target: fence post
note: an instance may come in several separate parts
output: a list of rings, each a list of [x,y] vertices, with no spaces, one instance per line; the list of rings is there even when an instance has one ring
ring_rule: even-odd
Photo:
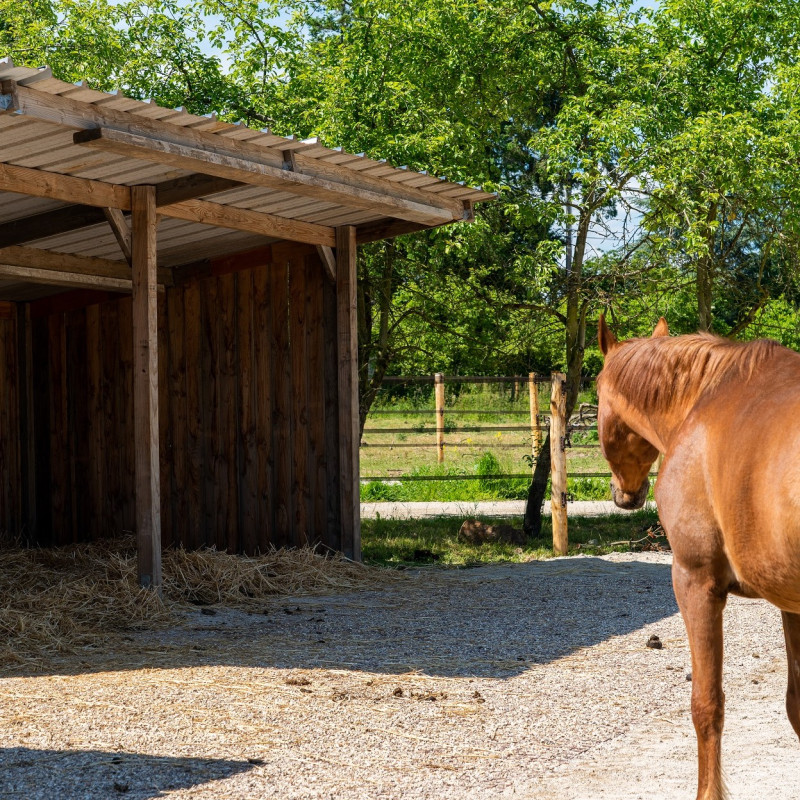
[[[566,446],[566,375],[555,372],[551,376],[550,429],[551,475],[551,508],[553,543],[554,552],[559,555],[566,555],[568,551],[567,489]]]
[[[445,404],[444,377],[443,373],[436,373],[434,377],[436,414],[437,463],[441,463],[444,461],[444,408]]]
[[[532,471],[535,472],[535,466],[541,451],[542,441],[538,402],[538,391],[535,373],[530,372],[528,378],[530,417],[530,421],[532,440]]]

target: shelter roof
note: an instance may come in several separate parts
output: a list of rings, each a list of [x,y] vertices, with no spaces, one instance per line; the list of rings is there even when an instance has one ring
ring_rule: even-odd
[[[0,62],[0,300],[31,300],[55,291],[36,270],[61,268],[79,274],[99,271],[110,281],[129,275],[125,245],[131,185],[155,184],[159,209],[158,262],[167,283],[171,268],[281,240],[304,242],[323,248],[334,246],[336,227],[354,226],[360,243],[471,218],[473,203],[493,199],[494,194],[322,145],[316,139],[302,140],[186,112],[57,80],[48,68],[20,67],[9,60]]]

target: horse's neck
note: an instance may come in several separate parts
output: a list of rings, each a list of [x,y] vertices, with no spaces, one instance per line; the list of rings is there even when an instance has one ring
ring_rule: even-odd
[[[648,441],[662,453],[666,453],[674,435],[686,419],[698,398],[692,398],[692,402],[686,402],[686,398],[676,398],[676,403],[665,406],[650,407],[633,403],[624,398],[620,398],[621,402],[619,406],[621,415],[626,424],[633,430]]]
[[[662,453],[666,452],[673,432],[675,428],[675,424],[668,412],[637,407],[623,400],[620,410],[622,419],[630,428],[649,442]]]

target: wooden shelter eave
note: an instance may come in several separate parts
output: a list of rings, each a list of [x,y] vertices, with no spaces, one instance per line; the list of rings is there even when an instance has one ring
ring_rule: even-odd
[[[473,218],[473,202],[491,198],[489,194],[359,156],[329,150],[315,141],[299,141],[83,88],[78,92],[49,75],[0,62],[0,281],[32,304],[13,311],[14,325],[21,324],[25,364],[37,363],[25,338],[36,324],[35,346],[53,355],[52,393],[65,403],[69,352],[80,373],[82,356],[91,361],[92,386],[99,386],[100,309],[129,302],[133,318],[124,328],[132,338],[133,453],[136,461],[134,496],[140,583],[157,589],[160,583],[160,486],[159,381],[170,380],[169,364],[183,370],[189,349],[197,376],[207,368],[200,357],[200,334],[185,339],[187,350],[172,351],[176,320],[209,327],[211,349],[242,340],[245,349],[258,337],[263,353],[243,351],[241,394],[293,385],[300,388],[303,405],[294,409],[288,388],[272,400],[279,429],[274,450],[285,470],[276,469],[274,496],[291,495],[290,479],[300,487],[291,529],[305,537],[310,509],[328,519],[327,526],[315,518],[316,530],[334,530],[336,544],[351,558],[360,558],[357,358],[356,245]],[[315,510],[307,500],[314,480],[306,468],[313,450],[328,482],[328,507]],[[237,395],[233,360],[216,356],[220,382],[206,401]],[[95,345],[77,345],[60,323],[80,316]],[[183,297],[160,332],[159,308],[175,302]],[[308,370],[321,377],[325,387],[312,396]],[[249,466],[247,492],[264,476]],[[305,441],[299,434],[310,417],[317,425]],[[289,453],[290,428],[303,444]],[[56,426],[63,413],[38,415]],[[248,412],[255,420],[265,407],[254,404]],[[50,286],[66,290],[54,298],[45,296]],[[68,449],[61,449],[59,469],[66,468]],[[210,287],[201,307],[200,284]],[[26,397],[34,397],[34,386],[25,384]]]

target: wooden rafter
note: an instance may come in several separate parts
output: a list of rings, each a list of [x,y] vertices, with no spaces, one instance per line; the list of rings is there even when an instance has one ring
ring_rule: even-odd
[[[82,205],[71,205],[0,224],[0,248],[19,245],[102,223],[105,219],[104,210],[98,207]]]
[[[14,192],[31,196],[51,199],[73,204],[78,203],[101,208],[112,207],[130,211],[130,187],[112,184],[64,175],[37,169],[33,169],[0,163],[0,191]]]
[[[130,291],[131,270],[129,266],[122,262],[101,258],[54,252],[30,247],[13,246],[0,249],[0,264],[8,270],[14,269],[14,277],[26,277],[24,270],[31,270],[31,282],[58,283],[61,279],[65,285],[82,285]],[[172,282],[172,272],[168,269],[159,269],[158,274],[158,282],[169,286]],[[112,281],[103,286],[100,282],[103,278]],[[41,280],[32,280],[38,276]],[[117,281],[128,282],[122,284]]]
[[[199,172],[310,197],[421,223],[438,224],[462,218],[461,204],[454,201],[445,202],[445,198],[424,198],[427,202],[398,195],[393,187],[387,188],[383,183],[380,190],[359,184],[357,174],[347,175],[348,182],[333,180],[330,176],[330,167],[326,166],[324,175],[312,174],[313,167],[307,164],[298,170],[286,170],[280,154],[275,153],[275,163],[269,163],[273,154],[260,147],[255,161],[248,150],[248,155],[220,152],[218,144],[213,150],[200,148],[108,128],[97,128],[78,132],[74,136],[74,143],[108,152]],[[445,207],[432,204],[431,200],[445,203]],[[228,145],[241,144],[232,140]]]
[[[171,180],[156,185],[156,206],[161,207],[223,192],[243,185],[240,181],[199,174],[193,174],[188,176]]]
[[[112,208],[103,209],[106,219],[115,237],[128,264],[132,265],[131,235],[128,223],[120,210]]]
[[[200,200],[191,200],[159,208],[159,213],[164,216],[255,233],[265,236],[317,245],[333,246],[335,239],[335,233],[333,228],[278,216]]]
[[[0,279],[13,279],[21,282],[75,288],[87,288],[129,293],[132,287],[131,279],[116,278],[48,269],[42,269],[9,265],[0,263]]]
[[[320,245],[317,248],[318,253],[326,271],[328,277],[334,284],[336,281],[336,257],[331,247]]]
[[[356,226],[357,243],[361,244],[393,238],[397,236],[429,229],[440,226],[425,225],[403,220],[393,220],[389,219],[365,223]],[[462,221],[474,222],[474,204],[468,201],[463,201]]]

